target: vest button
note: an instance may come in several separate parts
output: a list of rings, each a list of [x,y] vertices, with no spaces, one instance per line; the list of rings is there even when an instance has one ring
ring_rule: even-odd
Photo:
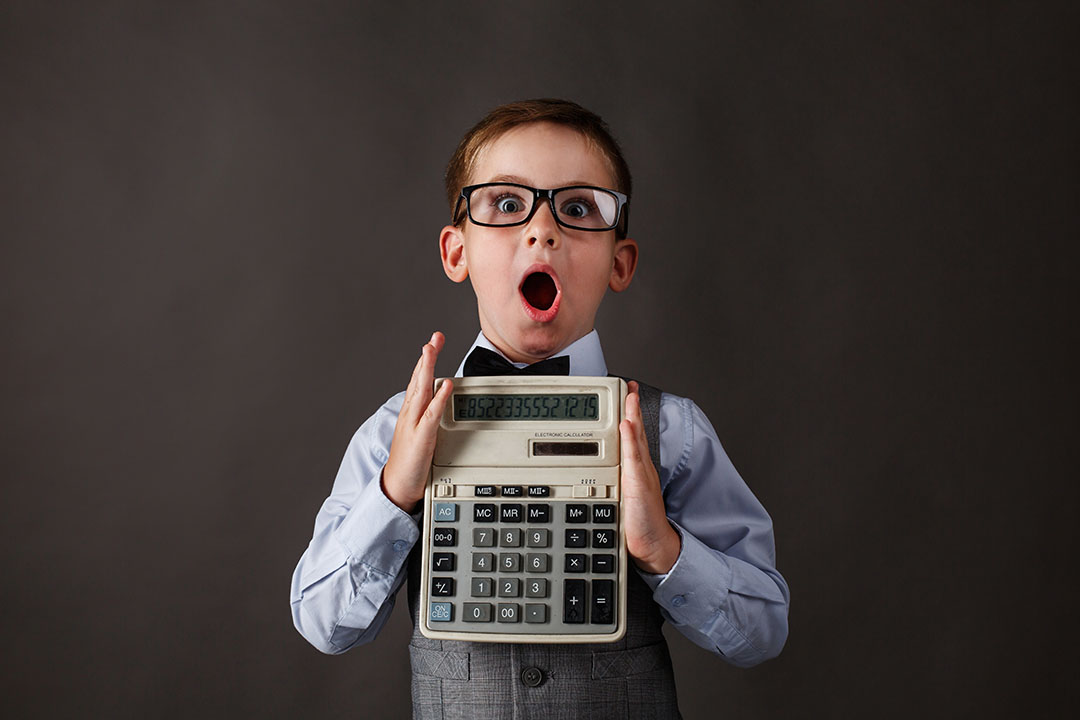
[[[521,679],[524,685],[531,687],[537,687],[542,684],[544,679],[543,672],[539,669],[535,667],[528,667],[523,670],[521,674]]]

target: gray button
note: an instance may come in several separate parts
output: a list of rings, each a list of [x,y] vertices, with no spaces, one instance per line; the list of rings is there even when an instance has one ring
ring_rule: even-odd
[[[516,623],[520,622],[520,605],[513,603],[499,603],[497,607],[497,622],[502,623]]]
[[[492,528],[473,528],[473,545],[476,547],[491,547],[495,545],[495,530]]]
[[[494,557],[493,553],[480,552],[482,553],[472,553],[472,570],[475,572],[492,572],[494,561]]]
[[[523,684],[529,687],[537,687],[543,683],[544,677],[543,672],[539,669],[535,667],[529,667],[522,670],[521,679]]]
[[[547,605],[544,604],[526,603],[525,620],[526,623],[546,623],[548,620]]]
[[[500,553],[499,558],[499,570],[503,572],[519,572],[522,558],[521,553]]]
[[[526,556],[526,572],[540,572],[545,573],[549,571],[549,555],[545,553],[528,553]]]
[[[526,582],[526,589],[525,593],[526,597],[537,598],[543,598],[548,597],[548,580],[544,578],[529,578]]]
[[[500,578],[498,582],[498,593],[499,597],[519,597],[521,594],[520,578]]]
[[[471,579],[471,595],[474,597],[490,597],[493,593],[492,579],[484,577],[475,577]]]
[[[499,544],[503,547],[520,547],[522,542],[522,532],[520,528],[501,528],[499,531]]]
[[[466,622],[491,622],[492,605],[489,603],[465,603],[463,610],[463,620]]]
[[[528,529],[526,536],[526,543],[528,547],[550,547],[550,530],[541,528],[539,529]]]

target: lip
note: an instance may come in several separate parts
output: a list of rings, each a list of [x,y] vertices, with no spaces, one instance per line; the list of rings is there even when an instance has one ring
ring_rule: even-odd
[[[543,323],[548,323],[555,319],[558,313],[562,294],[561,284],[558,276],[553,268],[549,264],[537,263],[528,267],[521,276],[518,287],[519,298],[526,313],[532,321]],[[550,307],[545,310],[541,310],[531,305],[524,296],[522,289],[526,279],[532,274],[537,272],[542,272],[550,276],[554,282],[556,289],[556,296]]]

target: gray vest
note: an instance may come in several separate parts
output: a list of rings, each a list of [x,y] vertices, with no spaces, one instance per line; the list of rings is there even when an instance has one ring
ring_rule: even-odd
[[[632,569],[629,575],[627,632],[624,638],[616,643],[547,645],[541,644],[507,644],[430,640],[418,631],[419,571],[420,559],[416,548],[408,561],[408,595],[414,630],[410,645],[413,717],[424,720],[544,720],[680,718],[670,656],[661,628],[663,620],[646,584]],[[653,462],[659,467],[659,390],[640,383],[643,418]]]

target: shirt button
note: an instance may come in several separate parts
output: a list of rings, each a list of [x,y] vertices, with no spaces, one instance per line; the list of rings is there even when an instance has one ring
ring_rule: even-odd
[[[675,607],[683,607],[686,603],[686,598],[682,595],[677,595],[672,598],[672,605]]]
[[[542,684],[544,679],[542,671],[535,667],[528,667],[523,670],[521,674],[521,679],[524,685],[531,687],[536,687]]]
[[[398,540],[393,543],[393,547],[395,551],[400,552],[404,551],[408,547],[408,543],[403,540]]]

